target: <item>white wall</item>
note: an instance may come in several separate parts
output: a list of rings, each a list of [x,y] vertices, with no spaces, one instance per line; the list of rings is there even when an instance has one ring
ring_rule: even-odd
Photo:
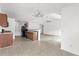
[[[59,35],[60,34],[60,30],[61,26],[60,27],[61,22],[60,24],[61,20],[62,19],[54,19],[56,20],[52,19],[51,22],[45,22],[44,25],[44,34],[55,35]]]
[[[21,34],[21,26],[26,22],[28,22],[29,26],[28,29],[40,29],[40,26],[38,25],[43,24],[44,20],[43,22],[42,18],[38,17],[40,18],[35,17],[31,17],[33,18],[29,20],[29,18],[27,19],[24,20],[26,21],[20,21],[16,22],[15,31],[16,36],[20,36]]]
[[[0,11],[1,13],[1,9],[0,7]]]
[[[29,29],[40,29],[40,25],[43,24],[44,24],[44,20],[43,17],[33,17],[33,20],[32,18],[30,22],[29,20]]]
[[[61,49],[63,49],[72,53],[74,53],[78,55],[79,55],[79,4],[75,4],[62,10],[62,38],[61,45]]]
[[[44,34],[55,35],[59,35],[60,33],[60,29],[61,25],[60,27],[61,21],[61,19],[51,19],[51,22],[47,23],[46,20],[48,20],[48,18],[42,17],[31,17],[27,19],[21,19],[26,21],[23,22],[23,21],[16,22],[16,27],[15,25],[16,31],[15,29],[16,33],[16,37],[17,36],[21,35],[21,26],[26,22],[28,22],[29,26],[28,30],[29,29],[40,29],[40,33],[41,31],[42,33],[40,25],[43,24],[44,26]]]
[[[50,13],[52,14],[48,14],[47,17],[45,17],[46,22],[45,20],[44,25],[44,34],[55,35],[60,35],[61,25],[61,17],[63,17],[59,14],[55,13]]]
[[[15,36],[21,36],[21,26],[25,23],[23,22],[15,22]]]

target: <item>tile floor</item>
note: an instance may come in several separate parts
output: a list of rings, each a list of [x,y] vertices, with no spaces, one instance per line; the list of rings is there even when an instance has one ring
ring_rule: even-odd
[[[41,35],[41,41],[40,42],[38,41],[32,41],[29,39],[24,38],[20,37],[16,37],[16,39],[14,41],[13,46],[2,48],[0,48],[0,56],[77,56],[73,54],[66,51],[60,49],[60,42],[57,41],[59,37],[57,36]]]

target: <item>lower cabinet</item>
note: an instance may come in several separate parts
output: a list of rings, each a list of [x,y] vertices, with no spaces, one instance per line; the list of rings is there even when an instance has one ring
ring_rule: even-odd
[[[37,32],[26,32],[26,34],[27,38],[32,40],[35,41],[33,40],[38,40],[38,37]]]
[[[13,44],[13,36],[11,32],[7,32],[7,34],[5,31],[4,33],[0,33],[0,48],[10,46]]]

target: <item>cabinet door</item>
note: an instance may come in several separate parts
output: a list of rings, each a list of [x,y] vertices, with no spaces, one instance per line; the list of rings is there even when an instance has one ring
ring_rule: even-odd
[[[37,32],[26,32],[27,34],[26,33],[27,37],[28,38],[34,40],[32,41],[37,40]]]
[[[1,33],[0,36],[0,47],[3,47],[4,41],[3,39],[3,35]]]
[[[8,34],[6,38],[7,38],[7,44],[6,42],[7,46],[9,46],[13,44],[13,35],[12,34]]]
[[[29,39],[33,39],[33,33],[31,32],[25,32],[28,34],[26,34]]]
[[[3,47],[8,46],[12,45],[13,41],[12,34],[4,34],[4,40],[3,38],[4,44],[3,45],[5,46]]]
[[[0,47],[4,47],[11,46],[13,43],[13,39],[12,34],[0,34]]]
[[[3,47],[3,38],[0,38],[0,47]]]
[[[0,14],[0,26],[7,27],[8,27],[7,15],[5,14]]]

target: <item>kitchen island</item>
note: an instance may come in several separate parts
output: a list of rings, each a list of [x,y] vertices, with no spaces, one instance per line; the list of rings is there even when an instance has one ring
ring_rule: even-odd
[[[27,37],[28,38],[32,40],[33,41],[37,40],[40,41],[40,30],[38,29],[29,29],[29,30],[25,32]]]

